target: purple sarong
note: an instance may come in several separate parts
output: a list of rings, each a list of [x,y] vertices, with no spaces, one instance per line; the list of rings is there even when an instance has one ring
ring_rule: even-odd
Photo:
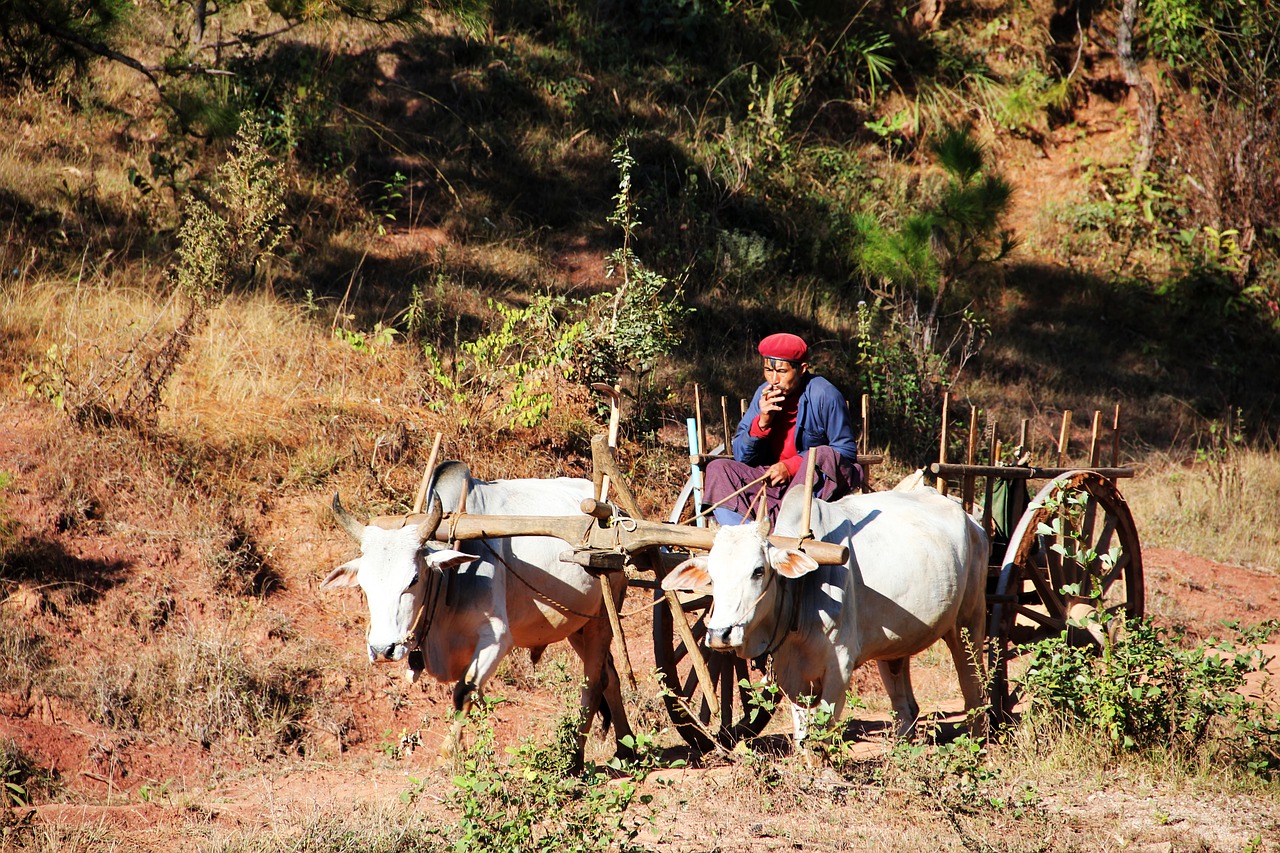
[[[735,494],[740,489],[763,476],[771,465],[751,465],[728,458],[711,460],[705,471],[702,501],[705,506],[719,505],[738,513],[748,520],[754,517],[755,505],[761,489],[765,491],[769,521],[774,522],[783,497],[792,488],[804,488],[804,474],[799,474],[785,486],[768,486],[761,482]],[[814,496],[824,500],[835,500],[852,492],[861,485],[861,466],[850,462],[829,446],[819,446],[802,454],[801,473],[805,470],[807,452],[816,453]]]

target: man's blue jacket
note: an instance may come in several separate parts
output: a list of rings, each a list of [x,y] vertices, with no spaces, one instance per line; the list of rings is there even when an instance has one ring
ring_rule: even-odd
[[[821,376],[810,375],[800,394],[797,409],[795,440],[797,453],[802,453],[810,447],[831,446],[849,464],[855,463],[857,456],[856,443],[850,422],[847,404],[843,396],[835,386]],[[760,400],[769,383],[762,383],[757,389],[749,406],[738,427],[732,443],[734,458],[740,462],[752,465],[769,465],[778,461],[772,454],[769,438],[750,436],[750,426],[760,414]]]

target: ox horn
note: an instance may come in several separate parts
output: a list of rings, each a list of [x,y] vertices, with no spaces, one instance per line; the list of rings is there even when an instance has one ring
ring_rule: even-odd
[[[332,504],[332,510],[340,526],[350,537],[359,544],[362,540],[365,524],[345,509],[340,502],[339,494],[335,492]]]
[[[433,538],[443,517],[443,510],[442,503],[438,495],[433,495],[431,507],[427,517],[420,527],[418,532],[420,541],[424,543]]]

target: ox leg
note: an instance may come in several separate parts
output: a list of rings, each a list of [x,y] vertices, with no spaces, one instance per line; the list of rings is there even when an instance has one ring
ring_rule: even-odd
[[[605,702],[607,713],[606,723],[611,723],[614,730],[616,754],[623,759],[633,757],[633,750],[622,743],[622,739],[632,734],[622,697],[620,680],[610,649],[612,634],[608,623],[602,619],[594,619],[586,627],[567,638],[583,664],[583,683],[580,695],[580,709],[581,717],[578,735],[575,769],[580,769],[584,759],[586,741],[596,714],[600,711],[601,699]]]
[[[897,718],[897,733],[899,737],[909,737],[914,730],[919,714],[919,707],[914,695],[910,674],[910,657],[877,661],[877,666],[894,712]]]
[[[441,748],[441,761],[449,759],[460,746],[463,724],[473,705],[476,697],[482,693],[487,682],[496,671],[500,662],[513,647],[510,635],[498,618],[488,618],[479,630],[475,653],[464,675],[455,685],[453,693],[454,718],[449,737]]]
[[[982,665],[983,639],[981,630],[975,635],[967,628],[957,628],[943,636],[952,656],[964,702],[970,736],[977,738],[986,736],[987,714],[977,712],[987,704],[984,669]]]

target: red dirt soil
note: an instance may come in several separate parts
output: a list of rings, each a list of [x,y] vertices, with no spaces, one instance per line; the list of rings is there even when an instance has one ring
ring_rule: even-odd
[[[351,714],[346,736],[312,736],[307,757],[277,757],[260,762],[245,748],[112,729],[93,721],[85,710],[33,688],[0,694],[0,737],[12,742],[41,767],[56,772],[61,787],[57,802],[36,805],[36,819],[62,826],[89,826],[139,843],[139,849],[189,849],[191,838],[270,831],[300,808],[316,809],[346,801],[393,806],[415,777],[430,780],[430,790],[447,795],[448,775],[433,765],[449,703],[449,687],[428,683],[406,688],[396,668],[372,669],[362,655],[363,603],[356,594],[320,592],[316,586],[328,569],[351,557],[349,544],[331,528],[298,523],[323,514],[315,507],[279,503],[267,512],[265,546],[284,581],[263,603],[293,625],[295,635],[325,642],[339,652],[330,677],[344,680],[337,699]],[[0,472],[12,472],[15,481],[3,492],[2,517],[16,522],[17,537],[54,543],[66,558],[101,567],[120,567],[121,580],[103,599],[164,582],[188,619],[217,618],[217,607],[192,579],[200,572],[195,557],[184,548],[111,535],[110,525],[82,525],[61,533],[51,505],[26,485],[40,480],[42,461],[36,454],[45,415],[29,403],[0,404]],[[1195,635],[1208,636],[1223,619],[1253,623],[1280,618],[1280,592],[1272,573],[1223,565],[1169,549],[1149,548],[1144,551],[1149,610],[1162,619],[1186,625]],[[565,703],[539,683],[546,662],[535,672],[519,651],[507,673],[490,691],[509,699],[494,711],[494,729],[501,744],[514,744],[526,737],[545,737]],[[48,618],[53,605],[39,582],[10,582],[0,607],[54,627],[59,641],[74,645],[82,673],[108,658],[112,644],[138,642],[134,630],[98,616],[92,626]],[[652,668],[652,648],[643,590],[632,590],[623,611],[641,611],[627,620],[629,647],[637,674]],[[716,790],[732,781],[732,771],[713,765],[663,774],[688,790]],[[651,679],[641,678],[639,726],[662,726],[663,718]],[[855,677],[855,688],[864,697],[881,690],[871,668]],[[720,831],[748,845],[752,835],[741,836],[751,806]],[[609,757],[608,738],[593,736],[588,757],[601,761]],[[405,734],[418,751],[393,761],[389,756]],[[952,694],[937,699],[944,711],[958,708],[952,687]],[[927,708],[929,689],[926,676],[916,683]],[[577,667],[576,657],[559,652],[571,674]],[[97,614],[112,613],[106,600],[98,602]],[[938,681],[953,682],[948,663]],[[663,849],[691,849],[676,841]],[[263,635],[262,647],[280,641]]]

